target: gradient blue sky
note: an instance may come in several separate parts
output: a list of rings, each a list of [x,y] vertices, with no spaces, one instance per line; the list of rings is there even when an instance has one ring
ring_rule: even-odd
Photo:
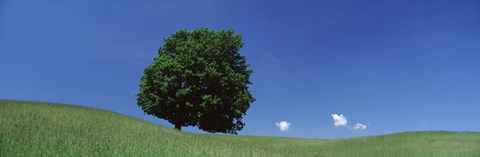
[[[191,1],[74,1],[0,0],[0,99],[15,99],[67,103],[104,109],[147,120],[164,126],[173,127],[167,122],[144,114],[136,104],[135,95],[139,91],[138,83],[145,67],[150,64],[164,38],[180,29],[192,30],[201,26],[217,30],[230,28],[243,35],[244,46],[240,52],[245,55],[253,70],[251,90],[256,99],[244,119],[246,125],[239,135],[279,136],[313,138],[342,138],[384,134],[397,132],[425,130],[480,131],[480,18],[480,1],[405,1],[401,0],[375,1],[334,0],[328,1]],[[332,113],[344,114],[348,121],[347,126],[334,126]],[[289,121],[289,130],[281,132],[275,124],[281,121]],[[348,129],[358,122],[368,126],[365,130]],[[183,129],[190,132],[204,133],[195,128],[190,127]]]

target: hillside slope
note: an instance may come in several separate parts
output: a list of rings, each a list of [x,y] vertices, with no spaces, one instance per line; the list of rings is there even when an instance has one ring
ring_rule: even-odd
[[[480,133],[466,132],[420,132],[402,133],[389,135],[339,140],[320,140],[284,138],[243,136],[207,135],[184,133],[150,123],[111,112],[83,107],[55,104],[15,101],[0,101],[0,156],[263,156],[390,156],[417,156],[421,157],[432,156],[480,156]]]

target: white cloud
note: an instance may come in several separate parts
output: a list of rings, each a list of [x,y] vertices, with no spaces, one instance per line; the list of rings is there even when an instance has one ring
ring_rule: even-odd
[[[353,130],[364,130],[368,127],[365,125],[360,123],[356,123],[353,127]]]
[[[347,118],[342,115],[344,114],[337,115],[339,114],[332,114],[332,117],[334,121],[334,125],[337,126],[346,126],[347,124]]]
[[[277,122],[276,125],[280,130],[281,131],[288,131],[289,129],[290,123],[286,121],[279,121],[281,122]]]

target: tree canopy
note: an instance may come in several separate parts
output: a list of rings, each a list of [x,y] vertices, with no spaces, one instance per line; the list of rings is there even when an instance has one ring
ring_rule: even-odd
[[[246,62],[246,57],[241,55],[238,50],[243,46],[241,35],[235,34],[233,30],[222,30],[217,32],[206,28],[202,28],[189,32],[186,30],[180,30],[168,38],[164,38],[164,45],[158,49],[158,55],[154,58],[153,63],[146,67],[140,81],[140,91],[137,95],[137,103],[146,114],[150,114],[174,124],[176,129],[181,130],[181,126],[198,126],[199,129],[209,132],[217,132],[235,134],[245,126],[241,119],[246,113],[254,99],[249,89],[248,85],[252,84],[249,80],[252,70],[248,69],[249,65]]]

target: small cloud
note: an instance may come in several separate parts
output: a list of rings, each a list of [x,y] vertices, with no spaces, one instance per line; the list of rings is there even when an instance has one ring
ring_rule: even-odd
[[[365,125],[360,123],[356,123],[353,127],[353,130],[364,130],[368,127]]]
[[[276,125],[280,130],[280,131],[284,132],[282,131],[288,131],[289,129],[290,123],[286,121],[279,121],[281,122],[277,122]]]
[[[347,118],[342,115],[344,114],[337,115],[339,114],[332,114],[332,117],[334,121],[334,125],[337,126],[346,126],[347,124]]]

